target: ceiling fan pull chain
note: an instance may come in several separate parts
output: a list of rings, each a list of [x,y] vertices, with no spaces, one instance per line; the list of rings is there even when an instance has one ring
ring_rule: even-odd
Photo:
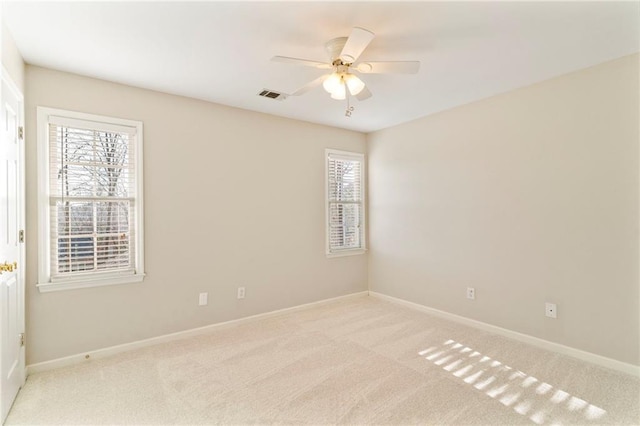
[[[346,96],[347,104],[347,108],[345,112],[345,116],[347,117],[351,117],[353,110],[354,112],[354,107],[352,106],[350,106],[350,95],[347,90]]]

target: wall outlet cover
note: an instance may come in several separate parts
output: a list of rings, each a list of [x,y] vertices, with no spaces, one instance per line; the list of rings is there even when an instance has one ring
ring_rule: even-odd
[[[475,298],[475,288],[471,287],[468,287],[467,290],[467,298],[471,300],[474,300]]]
[[[199,306],[203,306],[208,304],[208,293],[206,292],[199,294]]]
[[[556,304],[547,302],[546,304],[545,302],[545,315],[548,317],[553,318],[557,318],[557,308]]]

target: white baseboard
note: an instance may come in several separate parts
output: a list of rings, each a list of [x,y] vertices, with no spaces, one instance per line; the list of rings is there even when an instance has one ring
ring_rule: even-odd
[[[29,365],[25,368],[27,375],[81,363],[136,349],[204,334],[219,328],[234,326],[243,323],[255,321],[337,301],[370,295],[379,299],[388,301],[421,311],[442,318],[507,337],[515,340],[548,350],[566,355],[604,367],[635,376],[640,378],[640,367],[602,356],[503,328],[401,299],[371,291],[364,291],[296,306],[192,329],[110,347],[85,352],[78,354],[39,363]]]
[[[563,354],[604,367],[635,376],[640,378],[640,367],[620,361],[556,343],[521,333],[443,311],[412,302],[375,292],[369,291],[370,296],[395,303],[439,317],[479,329],[500,335],[547,350]]]
[[[366,291],[345,295],[278,310],[255,315],[187,330],[142,340],[85,352],[78,354],[43,362],[27,365],[26,370],[27,376],[36,373],[59,368],[106,357],[116,354],[132,350],[200,335],[222,328],[259,320],[313,307],[333,302],[338,300],[342,300],[366,296],[369,292]]]

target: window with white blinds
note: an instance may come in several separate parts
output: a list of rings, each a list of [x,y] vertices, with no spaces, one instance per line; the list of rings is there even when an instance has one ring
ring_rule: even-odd
[[[41,236],[47,240],[40,243],[47,250],[40,269],[39,287],[50,289],[56,287],[80,287],[141,280],[143,275],[142,238],[142,173],[141,169],[142,139],[142,123],[39,107],[38,116],[43,141],[39,141],[41,183]]]
[[[326,180],[327,236],[327,255],[356,254],[364,252],[365,245],[364,224],[364,154],[332,150],[326,150]]]

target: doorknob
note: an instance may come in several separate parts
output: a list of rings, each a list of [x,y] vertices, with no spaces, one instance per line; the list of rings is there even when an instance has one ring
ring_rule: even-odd
[[[9,263],[5,262],[4,264],[0,264],[0,273],[4,271],[13,272],[14,269],[17,269],[18,264],[16,263],[18,262]]]

